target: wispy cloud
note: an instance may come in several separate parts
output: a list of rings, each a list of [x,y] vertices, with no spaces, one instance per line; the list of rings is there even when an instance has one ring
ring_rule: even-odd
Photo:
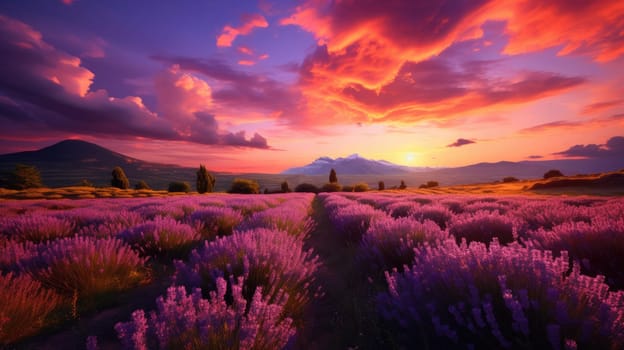
[[[242,16],[241,21],[242,21],[241,25],[237,27],[233,27],[230,25],[226,25],[223,29],[221,34],[217,37],[217,41],[216,43],[218,47],[230,47],[238,35],[247,35],[251,33],[255,28],[265,28],[269,26],[269,25],[265,17],[259,14],[247,14]]]

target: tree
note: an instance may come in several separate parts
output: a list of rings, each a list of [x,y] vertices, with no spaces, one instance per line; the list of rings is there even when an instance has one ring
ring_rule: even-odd
[[[129,181],[121,167],[118,166],[113,169],[112,174],[113,179],[112,179],[111,183],[112,187],[114,187],[122,189],[128,189],[130,185]]]
[[[401,180],[400,184],[399,189],[406,189],[407,187],[404,181],[405,180]]]
[[[39,170],[35,166],[31,166],[22,164],[16,164],[14,171],[10,174],[9,183],[9,188],[14,189],[20,190],[32,188],[36,188],[43,187],[41,176]]]
[[[385,190],[385,185],[384,181],[379,181],[378,184],[378,190],[381,191]]]
[[[329,179],[329,183],[338,183],[337,175],[335,170],[332,168],[330,172]]]
[[[292,192],[287,181],[283,181],[281,184],[281,190],[283,193],[287,193]]]
[[[201,194],[208,192],[213,192],[216,180],[214,176],[209,173],[206,169],[205,166],[200,164],[199,170],[197,172],[197,179],[196,184],[197,192]]]
[[[562,177],[564,176],[562,172],[561,171],[556,169],[552,169],[545,173],[543,177],[545,179],[547,179],[555,177]]]

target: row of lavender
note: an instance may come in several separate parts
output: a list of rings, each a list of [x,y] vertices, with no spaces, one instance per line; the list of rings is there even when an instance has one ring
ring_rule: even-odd
[[[157,310],[146,314],[142,309],[133,313],[131,321],[116,326],[120,339],[127,348],[183,347],[187,344],[206,345],[227,344],[257,349],[281,347],[293,338],[307,304],[317,291],[311,287],[319,263],[311,250],[304,250],[303,242],[313,226],[309,217],[313,194],[286,194],[274,196],[242,196],[230,195],[196,196],[150,199],[55,201],[16,201],[0,203],[0,300],[8,300],[0,308],[0,343],[8,344],[35,333],[45,326],[93,309],[103,301],[114,299],[116,293],[149,283],[158,277],[154,267],[160,265],[175,267],[175,274],[169,277],[173,285],[157,302]]]
[[[624,264],[624,199],[579,198],[575,199],[524,197],[428,196],[373,194],[321,194],[331,220],[346,243],[357,246],[363,281],[370,280],[379,314],[390,330],[392,341],[404,346],[487,348],[590,348],[615,349],[624,347],[624,276],[621,268]]]

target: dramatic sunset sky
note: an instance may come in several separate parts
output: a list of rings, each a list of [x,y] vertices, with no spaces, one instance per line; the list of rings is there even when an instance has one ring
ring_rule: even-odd
[[[196,167],[200,162],[217,171],[276,172],[309,162],[321,156],[340,157],[353,153],[411,166],[455,166],[488,161],[562,158],[623,149],[624,119],[624,0],[539,0],[285,1],[269,0],[251,1],[5,0],[0,3],[0,153],[37,149],[67,138],[80,138],[139,159]]]

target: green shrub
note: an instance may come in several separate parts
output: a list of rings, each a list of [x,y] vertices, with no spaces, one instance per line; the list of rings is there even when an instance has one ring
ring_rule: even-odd
[[[342,192],[352,192],[354,191],[354,187],[350,185],[346,185],[342,187]]]
[[[438,187],[439,185],[440,184],[436,181],[429,181],[425,184],[422,184],[418,187],[421,188],[429,188]]]
[[[319,192],[319,188],[316,186],[312,184],[306,183],[301,183],[295,187],[295,192],[317,193]]]
[[[561,171],[554,169],[547,171],[543,176],[544,179],[547,179],[557,177],[563,177],[564,175]]]
[[[369,191],[369,187],[367,183],[361,182],[356,184],[353,187],[354,192],[364,192]]]
[[[384,181],[379,181],[378,184],[378,190],[381,191],[385,190],[385,185]]]
[[[43,187],[41,176],[39,171],[36,167],[22,164],[17,164],[14,170],[9,177],[9,188],[14,189],[20,190],[32,188],[38,188]]]
[[[111,181],[111,186],[114,187],[122,189],[128,189],[130,185],[129,186],[129,181],[125,174],[125,173],[121,167],[118,166],[113,169],[112,174],[113,179]]]
[[[232,182],[231,186],[227,193],[250,194],[260,194],[260,186],[256,181],[247,179],[236,179]]]
[[[141,180],[135,185],[135,189],[138,190],[151,190],[150,186],[143,180]]]
[[[342,190],[342,186],[337,183],[330,183],[332,182],[324,184],[321,188],[320,191],[321,192],[338,192]]]
[[[520,181],[515,177],[511,176],[507,176],[509,177],[504,177],[502,180],[503,183],[507,183],[516,182]]]
[[[168,188],[168,192],[183,192],[188,193],[190,190],[190,184],[187,182],[174,181],[174,182],[169,183]]]
[[[217,179],[206,170],[205,166],[200,164],[200,168],[197,172],[197,177],[196,184],[197,192],[201,194],[208,192],[213,192],[215,183]]]

